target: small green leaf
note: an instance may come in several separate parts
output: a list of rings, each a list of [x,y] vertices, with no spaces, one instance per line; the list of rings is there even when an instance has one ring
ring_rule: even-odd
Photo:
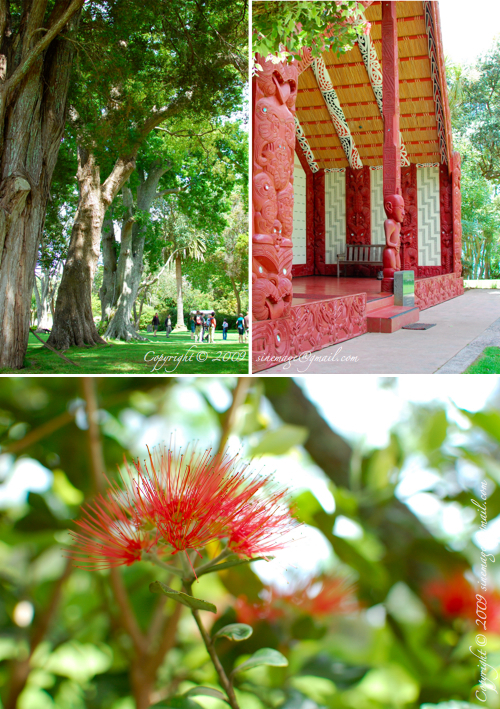
[[[255,668],[262,665],[282,667],[288,666],[288,660],[279,651],[269,648],[262,648],[254,653],[251,657],[233,670],[233,674]]]
[[[220,563],[197,572],[198,577],[208,573],[212,573],[220,570],[229,568],[241,565],[250,563],[254,561],[265,560],[271,560],[275,557],[259,557],[247,559],[241,559],[238,555],[234,554],[229,557],[224,561]]]
[[[225,626],[215,633],[213,637],[214,640],[220,637],[224,637],[237,642],[242,641],[248,638],[252,635],[253,631],[252,627],[246,624],[234,623]]]
[[[207,687],[201,686],[197,686],[199,687],[194,687],[189,690],[182,696],[188,697],[201,695],[202,696],[208,696],[216,698],[228,702],[227,697],[221,692],[215,689]]]
[[[264,455],[282,455],[288,452],[292,447],[302,445],[307,439],[309,434],[309,430],[302,426],[291,425],[287,424],[280,427],[263,435],[256,447],[252,449],[251,456]]]
[[[158,581],[151,583],[149,587],[150,592],[154,593],[163,594],[192,609],[201,610],[206,610],[216,614],[217,610],[215,605],[182,592],[177,591]]]

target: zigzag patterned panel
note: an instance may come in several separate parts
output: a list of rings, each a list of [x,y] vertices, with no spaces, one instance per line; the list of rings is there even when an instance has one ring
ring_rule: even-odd
[[[294,195],[293,218],[293,232],[292,236],[293,244],[293,265],[306,264],[307,259],[306,256],[306,173],[295,155],[294,174]]]
[[[346,213],[345,172],[330,172],[325,175],[325,264],[336,264],[337,254],[343,252],[346,241]]]
[[[439,182],[439,167],[427,167],[417,170],[418,236],[418,260],[419,266],[441,266],[441,259],[440,195]]]
[[[371,244],[385,244],[384,222],[386,218],[383,203],[383,170],[370,170],[371,194]]]

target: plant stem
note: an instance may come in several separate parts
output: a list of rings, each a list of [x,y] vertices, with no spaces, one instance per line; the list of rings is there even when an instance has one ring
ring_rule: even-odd
[[[228,678],[221,664],[215,649],[214,644],[210,636],[204,627],[198,610],[192,609],[192,613],[212,662],[218,675],[220,683],[226,694],[230,705],[234,709],[240,709],[231,682]],[[192,596],[192,591],[191,584],[184,582],[183,587],[185,592]]]

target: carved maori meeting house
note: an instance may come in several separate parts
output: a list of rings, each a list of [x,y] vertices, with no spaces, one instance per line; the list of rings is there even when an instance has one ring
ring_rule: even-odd
[[[360,10],[371,24],[370,34],[360,35],[353,49],[340,55],[327,51],[314,61],[306,48],[301,63],[275,64],[259,59],[263,69],[253,80],[253,371],[263,370],[289,357],[296,357],[369,332],[391,332],[418,319],[419,311],[462,294],[461,240],[460,155],[453,150],[438,2],[359,2]],[[393,275],[400,270],[414,272],[414,305],[395,304],[394,279],[401,282],[412,274]]]

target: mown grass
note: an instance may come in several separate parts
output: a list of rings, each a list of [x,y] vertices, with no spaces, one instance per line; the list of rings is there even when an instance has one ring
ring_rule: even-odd
[[[500,347],[487,347],[483,352],[465,372],[467,374],[491,374],[500,373]]]
[[[202,343],[195,344],[189,332],[172,333],[167,340],[163,331],[155,337],[150,333],[140,331],[149,341],[128,343],[113,341],[109,344],[96,347],[74,347],[62,353],[78,366],[66,362],[45,347],[30,333],[24,369],[20,370],[1,369],[0,373],[27,374],[147,374],[151,375],[204,374],[248,374],[248,344],[238,344],[238,333],[228,333],[228,340],[223,342],[221,332],[216,332],[214,344]],[[39,335],[44,341],[48,340],[48,335]]]

